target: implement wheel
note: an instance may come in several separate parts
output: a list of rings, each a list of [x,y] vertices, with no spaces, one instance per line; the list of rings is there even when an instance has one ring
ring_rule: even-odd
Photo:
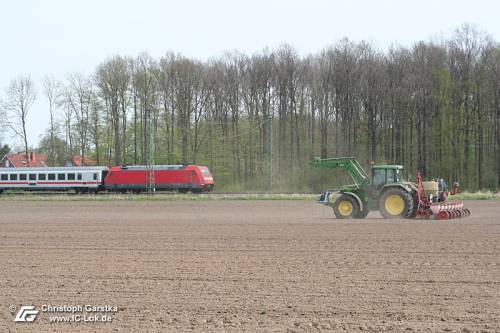
[[[349,195],[343,194],[334,202],[333,207],[334,213],[337,218],[342,219],[357,218],[360,214],[360,210],[358,202],[353,197]]]
[[[392,187],[383,191],[380,197],[379,202],[379,209],[384,218],[400,218],[411,217],[414,213],[414,200],[411,194],[407,192],[403,189],[398,187]]]

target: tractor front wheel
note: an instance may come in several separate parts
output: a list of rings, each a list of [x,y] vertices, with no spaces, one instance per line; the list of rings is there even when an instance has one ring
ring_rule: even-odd
[[[385,191],[381,194],[379,201],[379,209],[384,218],[402,218],[409,217],[413,214],[414,208],[414,202],[412,197],[410,193],[406,192],[404,189],[396,187],[385,189]]]
[[[342,219],[357,218],[360,213],[360,208],[358,202],[353,197],[349,195],[343,194],[334,202],[333,207],[334,213],[337,218]]]
[[[364,202],[366,203],[363,203],[363,210],[360,210],[358,215],[355,216],[355,218],[363,219],[367,216],[369,212],[368,203]]]

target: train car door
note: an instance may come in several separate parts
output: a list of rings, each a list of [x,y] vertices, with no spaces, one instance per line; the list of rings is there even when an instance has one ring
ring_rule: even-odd
[[[36,187],[37,185],[37,174],[35,173],[29,173],[28,176],[28,183],[29,187]]]

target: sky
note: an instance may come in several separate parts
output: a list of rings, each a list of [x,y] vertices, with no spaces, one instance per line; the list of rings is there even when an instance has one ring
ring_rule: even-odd
[[[249,1],[225,0],[4,0],[0,2],[0,100],[6,97],[5,91],[11,79],[23,75],[30,75],[37,88],[37,99],[29,113],[28,126],[28,138],[30,146],[36,147],[41,135],[49,125],[49,112],[41,81],[46,74],[62,81],[71,73],[91,74],[99,63],[114,55],[136,56],[144,51],[157,58],[171,51],[202,60],[221,55],[226,51],[236,50],[250,54],[266,48],[274,49],[284,43],[294,46],[300,54],[315,53],[345,37],[355,41],[367,40],[382,51],[393,45],[411,46],[415,42],[449,35],[464,23],[474,24],[481,30],[491,35],[496,41],[500,41],[499,1],[429,0],[410,1],[402,0],[255,0]],[[1,141],[17,147],[20,141],[6,132]]]

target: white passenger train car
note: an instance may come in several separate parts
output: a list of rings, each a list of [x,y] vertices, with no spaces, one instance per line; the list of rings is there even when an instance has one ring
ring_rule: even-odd
[[[102,185],[105,172],[109,168],[105,167],[47,167],[43,168],[0,168],[0,191],[12,189],[29,190],[64,190],[73,189],[80,192],[91,191],[97,191]]]

